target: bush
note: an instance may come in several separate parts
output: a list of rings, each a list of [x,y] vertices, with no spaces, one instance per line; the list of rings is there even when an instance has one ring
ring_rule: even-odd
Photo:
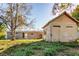
[[[79,42],[79,38],[77,38],[74,42],[78,44]]]
[[[1,35],[0,38],[0,40],[4,40],[5,39],[5,35]]]

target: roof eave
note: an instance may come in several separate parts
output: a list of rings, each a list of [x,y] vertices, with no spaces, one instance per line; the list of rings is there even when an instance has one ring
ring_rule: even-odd
[[[62,13],[57,17],[48,22],[47,24],[42,27],[43,28],[44,28],[55,19],[59,17],[63,14],[65,14],[71,18],[77,23],[79,23],[79,21],[74,18],[71,16],[65,11]]]

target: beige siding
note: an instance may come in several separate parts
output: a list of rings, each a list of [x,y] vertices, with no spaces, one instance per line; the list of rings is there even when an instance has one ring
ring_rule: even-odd
[[[74,41],[77,38],[77,25],[76,22],[73,21],[71,18],[68,17],[66,15],[63,15],[54,20],[54,21],[51,22],[50,24],[46,26],[44,29],[48,29],[46,30],[47,33],[46,33],[46,37],[44,38],[49,41],[52,39],[52,41],[61,41],[62,42]],[[50,34],[52,33],[52,38],[51,38]],[[57,26],[57,27],[53,27],[53,26]],[[51,27],[52,31],[50,30]],[[52,26],[50,27],[50,26]],[[59,26],[60,26],[60,27]],[[51,38],[51,39],[50,38]]]
[[[50,34],[50,25],[48,26],[43,30],[47,33],[43,35],[45,40],[47,41],[51,41],[52,40]]]

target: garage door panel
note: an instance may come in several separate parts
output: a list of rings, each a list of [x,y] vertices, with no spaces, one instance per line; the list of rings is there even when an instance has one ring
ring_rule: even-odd
[[[52,29],[52,40],[55,41],[59,41],[60,37],[60,26],[53,26]]]

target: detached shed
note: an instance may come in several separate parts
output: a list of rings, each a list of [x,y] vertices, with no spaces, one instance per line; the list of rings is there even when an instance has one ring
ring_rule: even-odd
[[[77,24],[79,23],[79,21],[78,21],[72,17],[65,11],[63,12],[56,17],[50,21],[43,27],[44,31],[44,39],[47,41],[53,41],[53,42],[57,41],[64,42],[69,42],[74,41],[76,41],[74,40],[78,38],[77,33],[77,26],[78,28]]]

